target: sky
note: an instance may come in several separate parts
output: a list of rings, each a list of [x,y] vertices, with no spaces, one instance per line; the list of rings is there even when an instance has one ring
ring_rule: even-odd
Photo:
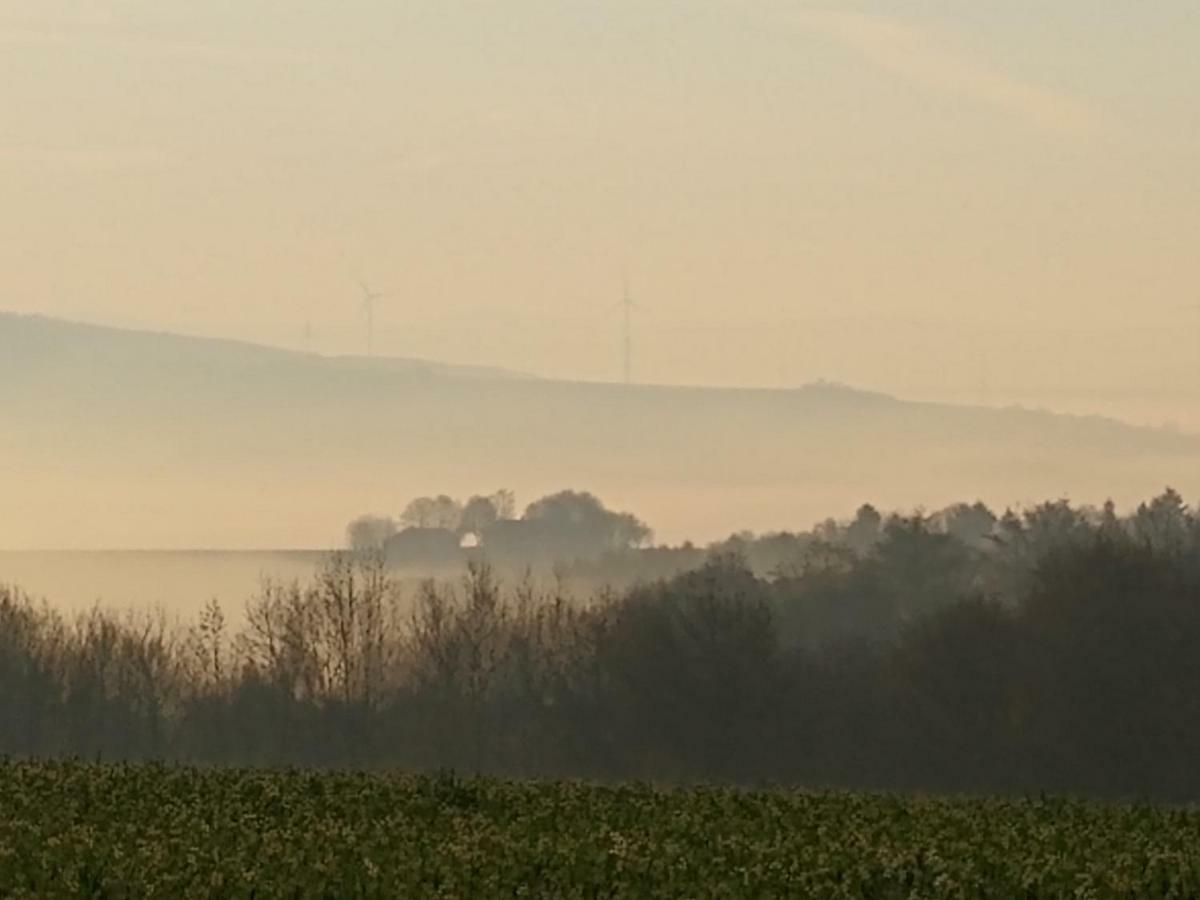
[[[1089,391],[1127,394],[1129,418],[1200,423],[1200,7],[1192,0],[964,4],[957,0],[825,4],[771,0],[404,0],[205,0],[5,0],[0,22],[0,308],[96,322],[236,338],[333,354],[365,350],[360,280],[386,295],[376,302],[376,352],[513,368],[553,377],[615,381],[622,373],[622,278],[633,296],[634,378],[653,383],[791,386],[823,378],[910,396],[1008,400],[1053,394],[1059,406],[1086,405]]]

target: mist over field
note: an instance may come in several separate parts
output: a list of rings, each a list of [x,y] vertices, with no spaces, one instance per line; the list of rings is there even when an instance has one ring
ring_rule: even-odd
[[[1131,427],[1114,420],[1020,409],[915,402],[831,384],[815,384],[793,390],[716,389],[572,382],[388,358],[327,357],[237,343],[99,328],[32,317],[0,315],[0,389],[9,437],[0,448],[7,514],[0,521],[0,547],[7,549],[330,549],[342,546],[345,523],[362,512],[397,516],[408,499],[427,493],[469,495],[504,486],[525,503],[562,488],[586,489],[648,521],[660,541],[707,543],[741,530],[801,530],[828,516],[845,517],[867,499],[885,509],[937,508],[967,497],[1001,508],[1055,498],[1128,507],[1170,484],[1190,497],[1200,492],[1200,438],[1187,432]]]
[[[0,821],[30,852],[0,856],[0,895],[139,894],[137,883],[282,896],[286,861],[254,872],[214,848],[255,846],[226,828],[233,806],[257,842],[299,827],[287,859],[328,861],[331,834],[375,836],[337,864],[361,897],[464,893],[455,877],[489,854],[524,896],[556,856],[565,896],[623,893],[584,883],[559,838],[575,829],[603,881],[627,869],[631,847],[671,880],[707,845],[718,869],[737,840],[772,876],[736,868],[746,895],[809,895],[825,875],[862,874],[864,896],[981,895],[1001,875],[1028,897],[1075,895],[1103,881],[1192,897],[1200,880],[1195,823],[1173,817],[1169,851],[1153,835],[1160,818],[1043,798],[1050,791],[1106,802],[1200,803],[1200,52],[1196,0],[1133,5],[683,0],[647,2],[211,0],[7,0],[0,13],[0,793],[25,812]],[[799,785],[786,804],[766,789],[754,833],[720,832],[721,808],[763,785]],[[636,828],[679,821],[655,789],[600,788],[629,781],[682,787],[693,848]],[[323,798],[386,784],[408,812]],[[1041,797],[964,805],[928,793]],[[85,810],[115,823],[100,855]],[[163,871],[133,872],[132,834]],[[461,780],[465,771],[485,778],[562,780],[557,787]],[[822,813],[803,790],[849,790]],[[60,759],[168,764],[115,769]]]
[[[646,519],[660,540],[710,542],[738,530],[801,529],[870,501],[885,509],[937,508],[970,496],[998,508],[1056,497],[1129,507],[1167,485],[1196,496],[1195,437],[1200,431],[1200,265],[1187,237],[1198,232],[1195,18],[1184,0],[1138,10],[1136,27],[1075,0],[1049,11],[1004,7],[970,12],[943,0],[912,8],[892,0],[853,5],[771,2],[752,9],[722,0],[581,7],[527,0],[495,9],[468,3],[235,5],[125,0],[85,14],[64,0],[17,0],[0,13],[1,98],[10,126],[0,141],[0,409],[5,421],[0,549],[318,549],[341,546],[345,521],[364,513],[395,516],[411,496],[512,490],[523,504],[559,489],[587,490]]]

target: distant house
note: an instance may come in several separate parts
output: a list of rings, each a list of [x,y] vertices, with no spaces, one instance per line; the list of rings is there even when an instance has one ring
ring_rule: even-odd
[[[410,527],[401,531],[387,540],[384,545],[384,551],[389,564],[400,566],[427,567],[448,567],[461,565],[466,557],[455,532],[447,529]]]

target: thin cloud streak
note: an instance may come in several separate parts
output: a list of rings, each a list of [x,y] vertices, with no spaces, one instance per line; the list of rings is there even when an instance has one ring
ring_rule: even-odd
[[[1043,130],[1074,135],[1091,133],[1101,128],[1104,117],[1085,103],[1055,90],[1024,81],[973,58],[940,29],[917,26],[885,15],[822,10],[806,10],[789,15],[790,21],[806,30],[827,36],[856,52],[876,66],[898,74],[927,89],[950,96],[962,97],[1001,109]]]
[[[167,58],[187,57],[222,62],[240,61],[303,64],[313,62],[317,54],[307,49],[294,49],[272,46],[178,40],[142,35],[76,28],[20,28],[0,28],[0,47],[21,48],[62,48],[70,50],[81,48],[105,50],[110,52]]]

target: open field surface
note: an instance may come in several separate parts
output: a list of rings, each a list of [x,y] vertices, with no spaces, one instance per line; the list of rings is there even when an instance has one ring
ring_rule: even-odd
[[[570,783],[514,783],[456,778],[84,765],[9,763],[0,768],[0,889],[6,897],[522,897],[1157,897],[1193,897],[1200,894],[1200,812],[1053,800],[1014,801],[916,798],[858,794],[588,786]]]

